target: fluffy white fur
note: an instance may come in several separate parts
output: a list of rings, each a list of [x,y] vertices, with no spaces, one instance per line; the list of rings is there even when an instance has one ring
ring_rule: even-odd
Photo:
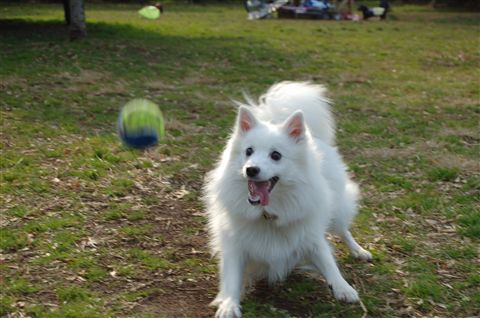
[[[240,105],[234,130],[216,168],[207,175],[204,200],[207,208],[212,252],[220,258],[220,291],[212,304],[218,307],[216,314],[217,318],[241,317],[240,300],[245,284],[257,279],[267,278],[271,282],[282,280],[298,264],[309,264],[322,273],[337,299],[353,303],[359,300],[358,294],[343,278],[337,266],[331,249],[325,237],[326,231],[332,231],[340,236],[349,247],[353,255],[362,259],[371,259],[371,254],[358,245],[348,229],[357,211],[358,186],[348,178],[345,165],[334,144],[334,123],[330,110],[330,103],[324,96],[325,88],[307,83],[283,82],[273,86],[260,98],[258,104]],[[269,195],[268,204],[252,204],[249,200],[248,182],[268,180],[278,176],[278,181]],[[246,170],[251,166],[259,169],[258,175],[248,177]],[[281,159],[273,160],[271,156],[273,150],[281,154]],[[246,155],[246,148],[251,148],[253,153]]]

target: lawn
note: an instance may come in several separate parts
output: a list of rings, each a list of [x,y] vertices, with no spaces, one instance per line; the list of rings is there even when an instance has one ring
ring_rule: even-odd
[[[231,99],[240,99],[244,90],[256,96],[274,82],[282,80],[308,80],[327,85],[338,123],[338,144],[356,181],[360,183],[363,195],[361,211],[352,232],[375,256],[371,263],[355,261],[336,238],[332,238],[338,260],[347,280],[359,290],[365,309],[358,305],[345,305],[334,300],[322,279],[315,274],[295,273],[283,284],[270,287],[258,283],[247,296],[243,304],[244,317],[469,317],[480,313],[480,267],[479,258],[480,216],[479,115],[480,13],[438,11],[416,6],[395,7],[394,16],[386,22],[279,20],[248,21],[241,5],[166,5],[166,13],[155,22],[138,18],[135,5],[87,4],[88,36],[84,41],[68,42],[60,4],[0,4],[0,139],[1,150],[0,245],[0,317],[84,318],[103,317],[212,317],[215,311],[207,306],[217,291],[217,268],[208,251],[203,208],[200,199],[203,176],[214,165],[236,115]],[[145,152],[131,151],[120,144],[114,128],[119,108],[133,97],[147,97],[160,105],[166,117],[167,138],[157,147]]]

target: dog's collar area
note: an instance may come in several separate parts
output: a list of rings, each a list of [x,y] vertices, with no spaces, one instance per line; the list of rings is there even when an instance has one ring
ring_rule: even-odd
[[[263,210],[262,215],[264,219],[268,221],[272,220],[276,220],[278,217],[277,215],[269,213],[265,210]]]

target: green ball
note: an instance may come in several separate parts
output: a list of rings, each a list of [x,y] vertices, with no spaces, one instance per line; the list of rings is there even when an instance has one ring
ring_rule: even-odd
[[[142,149],[156,145],[165,134],[164,121],[162,113],[158,106],[154,103],[146,99],[134,99],[126,104],[121,110],[118,121],[118,132],[121,139],[125,144],[133,148]]]

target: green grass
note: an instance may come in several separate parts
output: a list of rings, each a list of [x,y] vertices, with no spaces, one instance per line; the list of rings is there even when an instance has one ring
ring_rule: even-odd
[[[10,229],[6,228],[4,229],[0,229],[0,239],[1,237],[0,245],[0,249],[7,251],[16,251],[22,249],[28,245],[28,238],[26,233],[15,229]]]
[[[162,257],[157,257],[159,256],[152,255],[148,252],[137,248],[130,249],[128,253],[132,261],[137,261],[141,264],[152,270],[165,269],[169,269],[175,266],[168,260]]]
[[[88,300],[91,296],[89,291],[82,288],[76,287],[67,287],[63,288],[59,288],[57,291],[57,296],[60,301],[65,302],[76,302]]]
[[[61,4],[0,4],[0,29],[0,239],[2,283],[0,294],[0,316],[63,317],[211,317],[215,312],[207,306],[217,292],[216,263],[209,255],[200,195],[204,174],[212,168],[228,137],[235,114],[231,99],[241,99],[243,90],[257,96],[273,83],[282,80],[309,80],[327,85],[338,123],[338,145],[363,192],[362,208],[353,229],[355,236],[375,255],[372,264],[359,262],[347,255],[343,245],[337,245],[337,259],[346,277],[359,291],[370,317],[395,317],[400,312],[415,316],[461,317],[473,316],[479,312],[478,242],[480,237],[479,90],[478,13],[437,11],[425,6],[395,6],[392,20],[363,22],[288,20],[248,21],[240,4],[210,4],[203,6],[170,3],[161,19],[153,21],[137,18],[138,5],[87,4],[88,38],[70,43],[62,18]],[[364,312],[359,306],[336,303],[323,282],[303,274],[295,274],[282,285],[256,288],[246,296],[243,307],[245,317],[360,317]],[[120,144],[115,129],[119,109],[132,98],[147,98],[159,104],[165,117],[166,137],[157,148],[144,152],[133,151]]]
[[[432,169],[428,174],[429,177],[431,181],[453,181],[458,177],[460,168],[437,168],[439,167]]]
[[[37,291],[37,288],[32,284],[23,278],[14,279],[16,278],[14,278],[7,281],[7,285],[9,289],[9,293],[13,295],[26,295],[34,293]]]

